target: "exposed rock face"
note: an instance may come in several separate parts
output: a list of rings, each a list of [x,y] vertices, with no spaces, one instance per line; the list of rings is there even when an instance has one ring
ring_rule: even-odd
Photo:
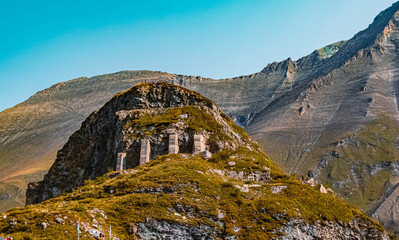
[[[383,223],[384,227],[396,233],[399,233],[399,211],[398,207],[399,201],[398,195],[399,197],[399,185],[396,185],[385,195],[382,202],[372,211],[370,215],[375,219],[380,222]]]
[[[29,184],[27,192],[27,204],[35,204],[59,195],[63,192],[69,191],[83,184],[83,180],[92,179],[103,175],[110,169],[115,169],[118,152],[126,152],[126,165],[128,169],[140,165],[140,144],[143,144],[143,138],[149,145],[150,159],[158,155],[168,154],[168,136],[170,132],[178,135],[179,151],[183,153],[192,153],[194,148],[194,136],[199,133],[210,153],[205,157],[210,158],[209,154],[224,149],[234,150],[237,146],[243,146],[252,147],[246,142],[250,139],[244,139],[236,133],[231,120],[211,101],[194,92],[178,86],[165,83],[157,83],[153,84],[140,84],[125,92],[117,95],[98,111],[91,114],[83,123],[81,129],[74,133],[57,155],[57,159],[42,182]],[[180,117],[185,114],[191,117]],[[164,114],[161,118],[156,116]],[[211,120],[216,119],[217,123]]]
[[[137,232],[136,234],[139,239],[185,239],[189,240],[200,239],[237,239],[233,236],[228,237],[224,235],[220,230],[211,227],[207,225],[197,226],[189,226],[182,224],[171,223],[165,222],[161,222],[155,220],[151,221],[148,221],[144,223],[140,223],[138,226]]]
[[[286,235],[277,239],[285,240],[306,239],[306,240],[317,239],[333,240],[338,239],[373,239],[386,240],[391,239],[386,235],[381,235],[379,231],[370,227],[369,224],[362,219],[351,220],[349,224],[345,224],[333,222],[327,222],[316,224],[311,224],[305,223],[300,220],[294,220],[290,221],[279,229]]]
[[[328,240],[345,239],[372,239],[387,240],[390,238],[386,235],[381,233],[377,230],[369,227],[368,223],[361,219],[357,219],[360,223],[355,220],[352,221],[348,224],[342,224],[333,222],[329,222],[315,225],[304,222],[300,220],[292,220],[279,229],[285,236],[272,239],[290,240],[303,239],[303,240],[320,239]],[[173,224],[166,222],[159,222],[155,220],[141,223],[138,226],[137,236],[141,239],[154,239],[158,238],[163,239],[226,239],[232,240],[237,238],[234,236],[227,236],[221,232],[206,225],[200,226],[188,226],[180,224]],[[237,232],[241,229],[237,228]]]

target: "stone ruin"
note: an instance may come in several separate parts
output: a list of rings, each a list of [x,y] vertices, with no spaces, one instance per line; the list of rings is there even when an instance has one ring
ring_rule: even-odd
[[[126,153],[118,153],[117,157],[117,161],[116,168],[117,171],[124,170],[126,169]]]
[[[197,134],[195,135],[194,136],[194,154],[197,154],[202,152],[205,151],[205,144],[204,137],[201,135]]]
[[[178,138],[178,134],[176,133],[170,133],[169,136],[169,144],[168,153],[171,154],[177,154],[179,151]]]
[[[140,157],[140,161],[139,165],[143,165],[148,162],[149,162],[150,158],[150,143],[149,139],[141,139]]]
[[[140,150],[139,165],[143,165],[151,160],[151,153],[150,140],[148,139],[140,139]],[[206,150],[206,146],[204,136],[200,134],[194,134],[194,144],[192,154],[198,154],[202,153]],[[178,133],[172,132],[169,135],[168,154],[175,154],[179,153],[179,149],[178,138],[179,137]],[[126,165],[127,155],[125,152],[117,153],[117,157],[116,170],[119,171],[127,169]]]

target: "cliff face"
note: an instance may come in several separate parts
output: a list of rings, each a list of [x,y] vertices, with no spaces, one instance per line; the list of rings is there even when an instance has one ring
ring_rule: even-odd
[[[312,238],[333,239],[390,239],[384,229],[358,210],[344,203],[330,190],[321,185],[307,185],[292,176],[285,175],[263,152],[244,130],[238,126],[211,101],[188,89],[166,83],[138,84],[122,93],[116,95],[99,110],[91,114],[57,154],[57,159],[42,182],[30,185],[27,194],[27,203],[38,203],[9,211],[0,217],[0,234],[13,235],[17,238],[31,237],[39,239],[55,238],[68,239],[75,237],[78,225],[82,238],[95,239],[111,225],[113,236],[122,239],[300,239]],[[124,162],[118,162],[118,153],[125,154]],[[117,165],[123,170],[113,171]]]

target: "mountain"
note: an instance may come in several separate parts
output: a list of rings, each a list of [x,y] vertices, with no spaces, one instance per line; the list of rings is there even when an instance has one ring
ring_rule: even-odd
[[[26,101],[0,113],[0,202],[0,212],[25,203],[25,191],[28,182],[39,181],[48,170],[56,157],[56,153],[66,142],[69,136],[80,127],[80,123],[95,110],[99,108],[115,94],[125,90],[140,82],[151,82],[162,81],[180,85],[202,93],[205,96],[215,101],[239,125],[244,126],[274,98],[282,95],[289,87],[290,82],[285,80],[286,70],[293,61],[289,59],[283,62],[270,64],[261,72],[246,76],[229,79],[219,80],[149,71],[124,71],[112,74],[97,76],[90,78],[80,78],[57,84],[34,95]],[[320,64],[330,51],[321,49],[304,58],[303,62],[316,62]],[[341,44],[334,44],[325,48],[334,51]],[[24,146],[22,152],[20,146]]]
[[[395,206],[399,190],[398,114],[397,91],[399,87],[398,75],[399,3],[395,3],[376,17],[372,24],[349,40],[335,43],[318,50],[296,61],[289,59],[269,64],[261,72],[235,78],[219,80],[149,71],[127,71],[88,78],[81,78],[57,84],[36,94],[23,103],[0,113],[0,211],[25,204],[24,193],[28,182],[41,180],[56,158],[56,153],[67,141],[69,136],[78,129],[85,118],[108,101],[115,94],[125,90],[140,82],[153,82],[162,81],[180,85],[198,92],[217,103],[220,108],[239,125],[243,126],[262,148],[285,172],[302,176],[312,176],[318,181],[332,187],[339,197],[366,212],[398,234],[397,223],[399,219]]]
[[[11,210],[3,215],[0,221],[0,234],[12,235],[22,239],[70,239],[76,237],[78,226],[82,238],[97,239],[100,232],[106,233],[110,226],[114,237],[120,239],[303,239],[311,238],[332,239],[354,238],[369,239],[389,239],[384,229],[358,210],[347,205],[321,185],[309,185],[302,183],[294,177],[286,175],[267,157],[255,142],[211,101],[197,93],[182,87],[166,83],[143,83],[116,95],[99,110],[92,113],[82,124],[81,128],[73,134],[57,155],[57,159],[42,182],[30,185],[27,195],[27,202],[37,204]],[[113,171],[118,165],[120,170]]]
[[[302,175],[310,174],[323,183],[331,185],[336,192],[349,203],[359,207],[384,223],[386,227],[393,227],[395,232],[399,231],[396,223],[399,219],[394,214],[386,215],[387,212],[393,213],[396,202],[391,202],[397,195],[394,189],[399,180],[397,172],[399,155],[398,148],[398,99],[399,81],[398,74],[399,4],[395,3],[392,7],[379,14],[370,26],[339,47],[338,51],[326,60],[315,73],[303,79],[300,67],[294,68],[292,72],[294,83],[292,89],[265,107],[247,127],[248,132],[257,140],[266,152],[287,172]]]
[[[141,152],[142,139],[149,141],[150,157],[168,154],[168,139],[171,132],[178,135],[179,150],[188,153],[193,153],[195,134],[200,134],[208,144],[209,154],[228,149],[235,150],[239,145],[253,151],[254,146],[246,144],[250,139],[246,134],[238,137],[237,132],[244,132],[242,128],[237,127],[229,117],[221,112],[214,103],[195,92],[163,82],[151,84],[141,83],[130,89],[115,96],[99,111],[93,112],[83,123],[80,129],[70,136],[68,141],[58,153],[54,164],[41,182],[30,184],[27,193],[27,204],[38,203],[53,197],[57,197],[62,193],[81,185],[85,180],[92,179],[103,175],[115,166],[118,152],[127,152],[125,165],[129,168],[137,166],[141,163]]]

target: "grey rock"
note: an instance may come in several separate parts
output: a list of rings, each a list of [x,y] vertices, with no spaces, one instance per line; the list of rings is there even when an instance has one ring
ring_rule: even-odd
[[[10,228],[14,228],[17,224],[17,220],[13,218],[12,217],[9,221],[9,226]]]
[[[264,171],[256,171],[248,172],[238,171],[240,172],[234,171],[227,171],[226,174],[228,177],[244,181],[266,182],[270,181],[272,178],[270,173],[271,172],[266,170]]]
[[[130,222],[129,224],[128,233],[130,235],[136,235],[138,228],[137,230],[137,226],[134,222]]]
[[[233,227],[232,230],[236,233],[238,233],[241,229],[241,227]]]
[[[320,188],[320,192],[326,194],[327,192],[327,190],[321,183]]]
[[[376,231],[368,228],[369,226],[360,220],[354,220],[350,221],[349,225],[335,222],[328,222],[313,224],[306,223],[301,220],[291,220],[279,229],[285,235],[277,238],[283,240],[291,240],[302,239],[306,240],[319,239],[333,240],[338,239],[373,239],[386,240],[390,239],[388,234]]]
[[[164,221],[148,220],[144,223],[138,223],[137,234],[136,234],[139,239],[169,239],[188,240],[192,240],[196,239],[200,240],[211,239],[218,239],[226,237],[221,231],[216,228],[211,227],[206,225],[190,226],[185,224],[173,223],[169,223]]]
[[[280,193],[282,190],[287,188],[287,186],[283,185],[281,186],[272,186],[271,189],[272,193],[275,194]]]
[[[92,223],[98,226],[99,224],[99,223],[96,219],[92,219]]]
[[[201,154],[204,159],[208,159],[212,158],[212,153],[207,150],[206,150],[202,152],[201,153]]]
[[[61,218],[55,218],[55,222],[59,224],[63,224],[64,222],[65,221]]]
[[[398,234],[399,232],[398,218],[399,210],[397,206],[398,206],[399,202],[399,184],[396,184],[389,193],[384,196],[384,200],[374,208],[371,212],[371,216],[378,221],[382,223],[385,228],[389,229]]]
[[[43,222],[42,222],[38,224],[44,231],[47,227],[47,223]]]

